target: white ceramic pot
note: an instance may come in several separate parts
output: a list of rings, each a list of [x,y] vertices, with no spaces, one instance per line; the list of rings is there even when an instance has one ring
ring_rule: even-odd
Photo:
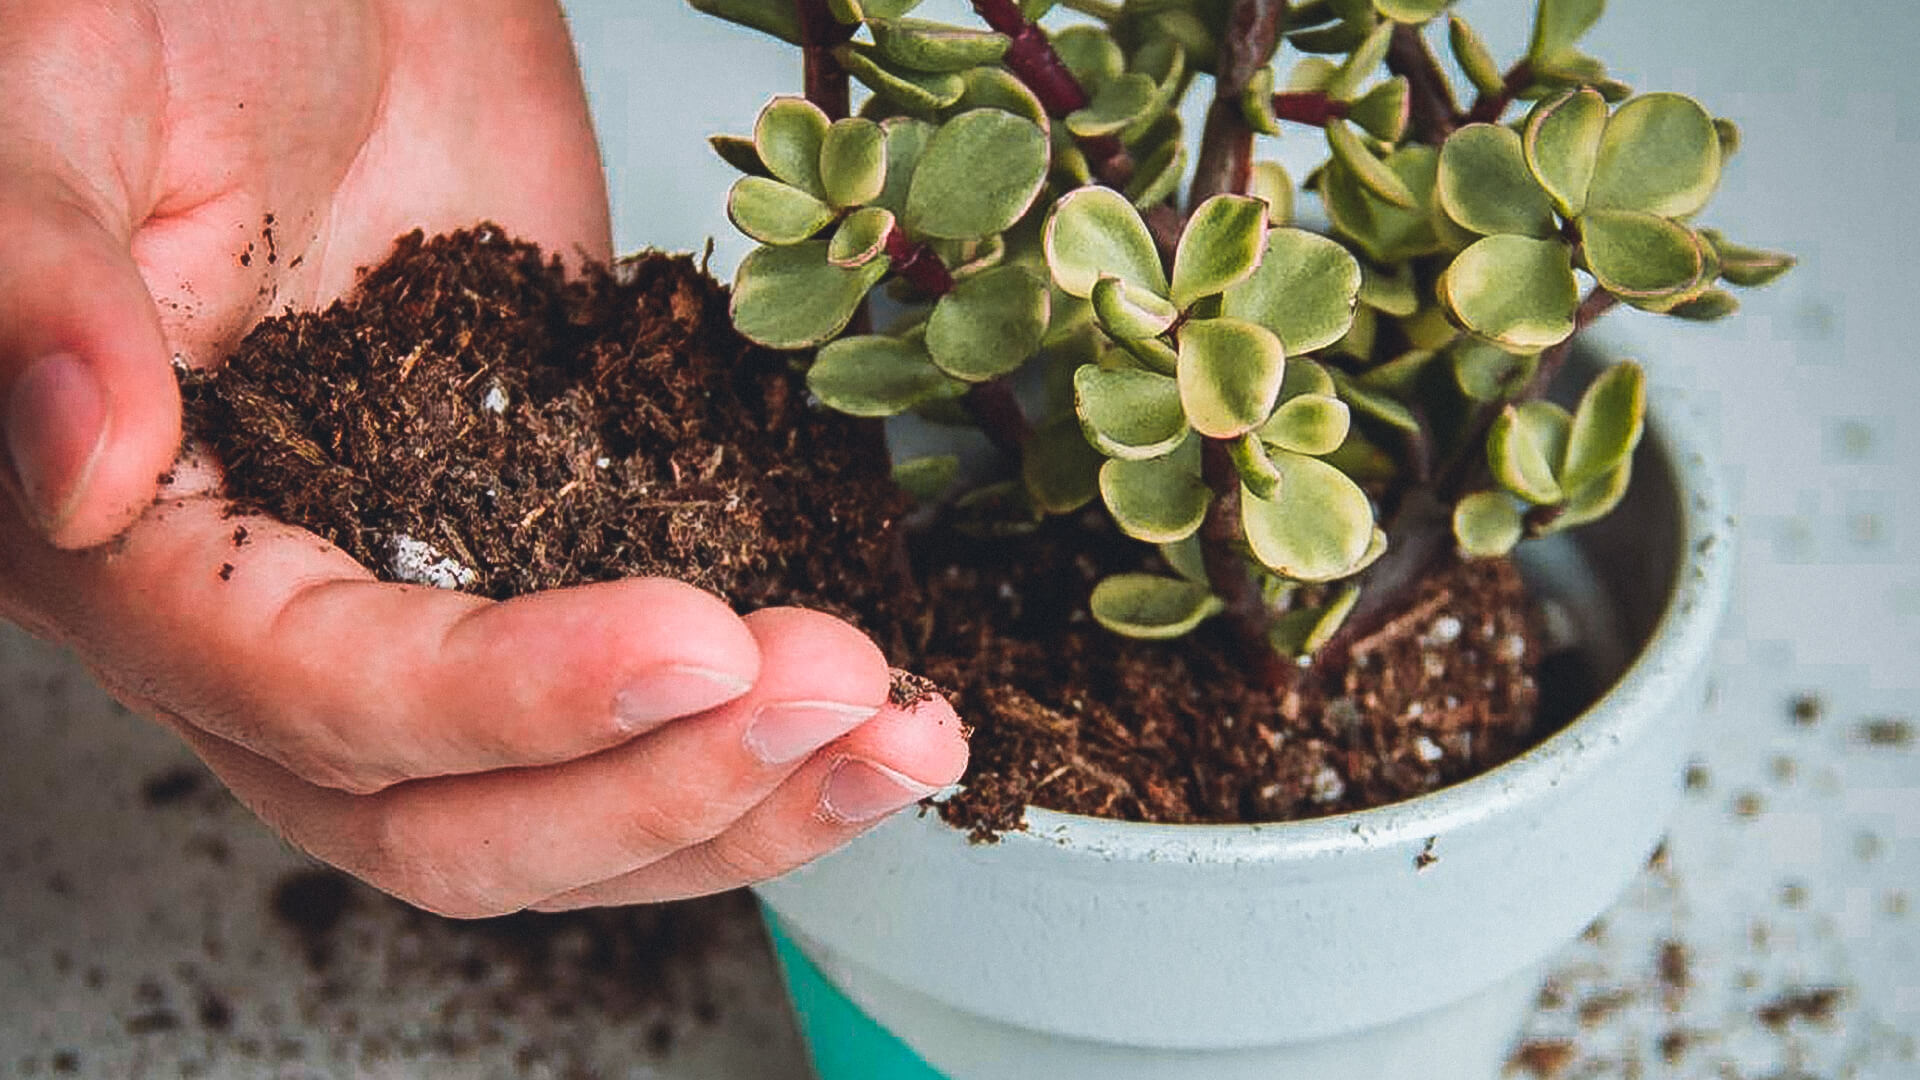
[[[1566,539],[1531,546],[1528,576],[1588,623],[1586,631],[1622,645],[1610,689],[1576,721],[1525,756],[1462,784],[1394,806],[1319,820],[1262,826],[1147,826],[1030,810],[1028,830],[983,847],[931,816],[900,816],[844,850],[758,889],[780,941],[801,1020],[824,1080],[1118,1080],[1122,1079],[1493,1080],[1530,1003],[1546,960],[1614,901],[1655,847],[1676,801],[1731,571],[1730,524],[1720,487],[1696,445],[1663,418],[1680,414],[1662,399],[1637,462],[1635,487],[1617,514]]]

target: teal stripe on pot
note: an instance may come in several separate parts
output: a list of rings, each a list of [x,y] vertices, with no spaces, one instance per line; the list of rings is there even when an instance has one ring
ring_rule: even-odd
[[[835,988],[782,929],[773,913],[761,908],[781,968],[800,1029],[810,1049],[815,1072],[821,1080],[948,1080]]]

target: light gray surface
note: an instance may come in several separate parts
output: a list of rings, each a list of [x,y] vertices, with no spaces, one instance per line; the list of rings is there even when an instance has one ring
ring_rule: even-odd
[[[1655,380],[1693,390],[1704,431],[1722,447],[1745,526],[1736,607],[1716,664],[1721,692],[1701,748],[1702,780],[1675,823],[1667,866],[1649,871],[1594,936],[1565,953],[1560,1000],[1530,1025],[1534,1037],[1572,1039],[1566,1076],[1910,1079],[1920,1075],[1920,918],[1907,910],[1920,886],[1920,750],[1869,744],[1858,733],[1866,718],[1920,714],[1920,480],[1920,425],[1898,418],[1920,402],[1906,251],[1920,232],[1920,203],[1908,190],[1920,167],[1919,5],[1891,0],[1814,6],[1777,0],[1615,0],[1593,46],[1638,86],[1692,91],[1745,127],[1748,140],[1710,217],[1740,240],[1799,251],[1804,267],[1728,325],[1694,329],[1628,314],[1609,323],[1606,338],[1648,362]],[[56,1053],[75,1051],[79,1076],[452,1076],[575,1075],[772,1080],[804,1075],[763,954],[747,927],[713,975],[721,1020],[709,1029],[688,1021],[672,1056],[647,1057],[643,1030],[580,1021],[449,1052],[432,1049],[475,1024],[444,1012],[459,988],[390,978],[393,958],[451,941],[371,902],[347,919],[353,973],[330,991],[265,905],[272,883],[299,861],[219,797],[151,810],[138,797],[142,780],[186,756],[171,740],[114,711],[68,658],[3,629],[0,633],[0,1075],[49,1075]],[[613,176],[620,245],[697,249],[713,234],[722,271],[741,253],[719,211],[728,173],[700,145],[707,131],[744,131],[764,95],[793,85],[791,54],[703,22],[675,0],[574,0],[574,14]],[[1846,990],[1830,1023],[1795,1021],[1775,1033],[1755,1013],[1785,992],[1815,985]],[[1509,57],[1523,37],[1522,0],[1464,0],[1463,9]],[[1654,957],[1669,939],[1689,949],[1693,987],[1667,1004]],[[148,979],[183,1027],[137,1035]],[[203,987],[232,1002],[232,1029],[210,1034],[194,1015]],[[365,1060],[367,1028],[392,1029],[399,1050],[383,1063]],[[1678,1029],[1698,1032],[1678,1065],[1664,1065],[1658,1041]],[[1826,706],[1818,724],[1794,725],[1788,702],[1808,692]],[[536,1035],[561,1048],[521,1068],[515,1052]],[[1310,155],[1311,139],[1291,138],[1281,150],[1292,161]],[[299,1039],[301,1050],[276,1063],[279,1039]],[[945,15],[959,0],[929,0],[926,10]]]

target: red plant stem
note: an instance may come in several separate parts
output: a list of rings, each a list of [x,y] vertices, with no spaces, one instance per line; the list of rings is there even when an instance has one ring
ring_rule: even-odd
[[[1459,125],[1459,110],[1446,77],[1418,27],[1401,24],[1394,30],[1387,57],[1388,68],[1395,74],[1406,77],[1409,82],[1411,111],[1410,126],[1414,139],[1438,146]]]
[[[1012,39],[1004,61],[1008,69],[1034,93],[1049,116],[1059,119],[1088,106],[1090,98],[1052,46],[1041,27],[1027,20],[1013,0],[971,0],[973,8],[993,30]],[[1123,142],[1115,136],[1078,137],[1076,141],[1098,179],[1108,186],[1122,188],[1131,179],[1136,165]]]
[[[856,28],[839,22],[832,14],[825,0],[795,0],[802,33],[802,48],[804,68],[804,90],[807,100],[820,107],[832,121],[848,117],[851,107],[850,80],[847,72],[834,53],[834,49],[852,38]]]
[[[1277,92],[1272,99],[1273,108],[1277,117],[1282,120],[1324,128],[1330,121],[1347,118],[1350,111],[1349,103],[1335,99],[1320,91]]]
[[[1003,378],[974,384],[965,395],[965,403],[987,437],[998,449],[1017,459],[1032,434],[1032,427],[1009,383]],[[936,299],[952,291],[956,284],[951,272],[936,252],[926,244],[913,241],[897,225],[887,234],[884,251],[892,262],[891,270],[929,299]]]
[[[1496,94],[1481,94],[1464,117],[1465,124],[1498,122],[1519,93],[1532,85],[1535,78],[1530,64],[1523,60],[1510,69],[1504,77],[1501,91]]]
[[[1189,204],[1194,206],[1219,193],[1245,193],[1250,185],[1254,134],[1240,103],[1253,74],[1272,61],[1288,12],[1288,0],[1234,0],[1221,41],[1216,76],[1216,93],[1208,114]]]

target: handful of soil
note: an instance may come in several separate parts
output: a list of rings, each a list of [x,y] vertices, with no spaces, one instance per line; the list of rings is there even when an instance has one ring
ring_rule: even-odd
[[[814,408],[791,357],[753,347],[730,329],[725,292],[688,258],[646,254],[569,279],[557,261],[486,226],[430,240],[413,233],[343,301],[320,313],[291,313],[263,322],[224,367],[183,377],[189,434],[223,461],[234,504],[320,533],[389,579],[431,583],[495,597],[635,575],[672,575],[720,594],[740,609],[796,603],[843,615],[873,635],[896,665],[935,679],[975,731],[966,789],[940,812],[984,840],[1018,825],[1025,805],[1162,823],[1268,821],[1362,809],[1429,791],[1507,760],[1540,738],[1533,669],[1541,657],[1518,576],[1506,562],[1466,564],[1435,576],[1407,614],[1360,647],[1342,672],[1307,670],[1284,695],[1249,685],[1227,641],[1206,631],[1170,645],[1124,640],[1098,629],[1085,607],[1093,582],[1110,572],[1157,567],[1154,549],[1123,538],[1098,514],[1053,520],[1030,536],[981,541],[942,527],[909,544],[897,528],[905,512],[877,426]]]

